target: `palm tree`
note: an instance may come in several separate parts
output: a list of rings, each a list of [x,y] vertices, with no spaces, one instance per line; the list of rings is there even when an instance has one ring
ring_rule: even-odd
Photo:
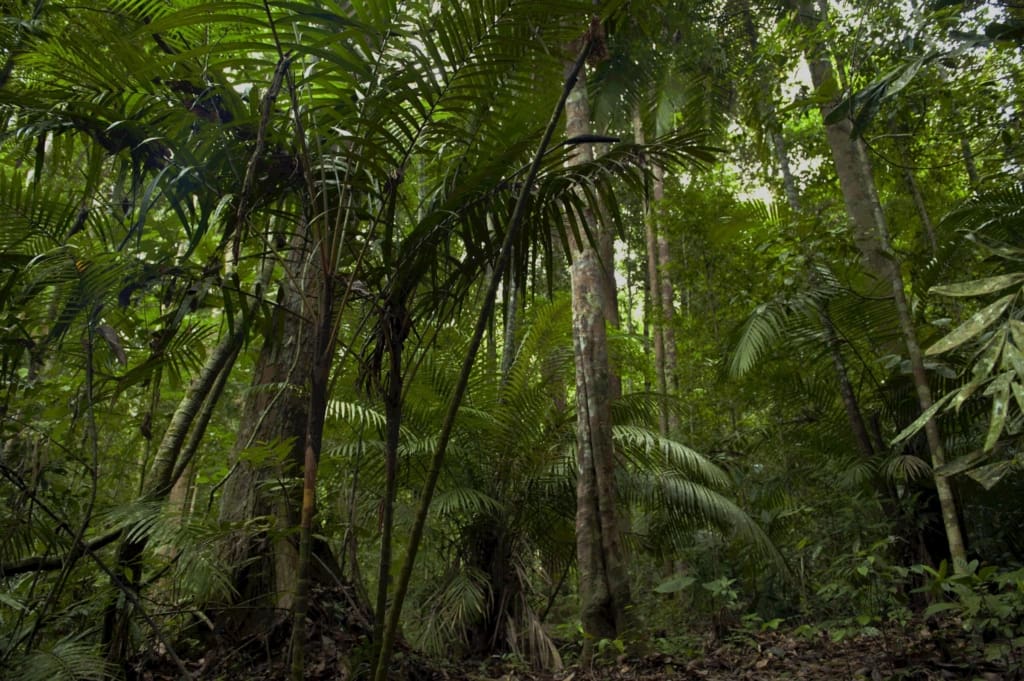
[[[576,469],[576,412],[554,398],[573,371],[570,306],[564,298],[528,309],[508,372],[479,373],[469,388],[449,449],[448,461],[434,500],[435,528],[444,528],[444,543],[432,544],[427,578],[415,591],[421,617],[410,625],[424,649],[451,654],[453,641],[459,641],[464,651],[478,656],[513,651],[547,669],[558,665],[559,657],[542,624],[545,611],[573,564]],[[644,511],[652,526],[670,524],[683,534],[682,528],[708,527],[739,536],[763,554],[773,551],[756,525],[724,495],[730,486],[728,475],[704,457],[650,429],[657,403],[642,394],[623,396],[614,410],[619,502],[625,507]],[[428,351],[410,385],[401,451],[410,472],[424,469],[433,427],[453,385],[451,360],[458,355],[435,346]],[[331,411],[348,416],[352,432],[368,432],[383,427],[385,415],[367,403],[337,403]],[[383,481],[383,467],[363,470],[363,481],[373,490]],[[384,441],[370,437],[362,443],[367,450],[383,451]],[[455,332],[447,332],[445,346],[461,347],[464,342]],[[647,537],[632,537],[633,543],[645,546]]]
[[[440,8],[382,3],[313,7],[291,3],[233,4],[115,2],[75,15],[44,11],[8,56],[4,87],[11,204],[55,207],[23,223],[33,240],[54,219],[52,258],[43,241],[19,241],[32,276],[18,262],[5,281],[27,306],[38,293],[54,294],[51,318],[25,330],[42,358],[71,333],[83,333],[90,351],[81,359],[87,369],[96,351],[130,363],[122,375],[88,376],[88,403],[148,387],[155,408],[165,370],[184,380],[201,370],[201,340],[217,331],[232,341],[210,357],[235,357],[232,347],[256,328],[263,342],[226,479],[221,481],[223,516],[235,529],[227,606],[239,598],[272,610],[293,601],[301,624],[319,457],[328,388],[337,360],[362,343],[360,322],[349,326],[357,297],[366,288],[375,304],[362,307],[417,332],[448,323],[475,291],[472,282],[496,258],[513,199],[521,201],[525,228],[515,237],[516,269],[522,282],[537,249],[549,253],[553,227],[601,198],[606,206],[623,179],[640,188],[639,149],[626,146],[595,162],[565,170],[565,148],[539,157],[531,175],[521,173],[539,126],[533,96],[561,78],[561,64],[543,46],[569,42],[584,3],[566,1],[557,5],[470,3]],[[228,377],[231,364],[216,360],[173,425],[174,439],[158,458],[161,482],[182,475],[216,400],[207,400]],[[24,192],[46,172],[62,177],[79,157],[87,160],[88,176],[63,205]],[[140,297],[154,302],[159,288],[172,302],[157,323],[137,318],[132,348],[151,347],[151,353],[127,353],[113,320],[129,316]],[[147,526],[135,520],[116,529],[132,528],[119,559],[139,588],[146,582]],[[670,166],[698,151],[691,136],[679,135],[646,151]],[[65,552],[97,549],[114,540],[90,535],[90,513],[83,514]],[[119,657],[127,611],[107,631],[113,657]],[[385,344],[375,356],[389,356],[395,377],[404,370],[400,346]],[[59,240],[86,237],[93,252],[77,252]],[[12,337],[12,362],[30,362]],[[293,480],[300,469],[305,475],[302,504]],[[296,546],[291,530],[301,518],[303,540]],[[492,106],[496,92],[511,104],[504,109]],[[414,191],[405,178],[422,167]],[[14,561],[33,552],[21,546]]]

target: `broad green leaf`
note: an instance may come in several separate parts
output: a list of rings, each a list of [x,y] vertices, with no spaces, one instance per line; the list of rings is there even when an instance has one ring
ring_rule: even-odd
[[[1014,461],[1000,461],[982,466],[968,472],[967,475],[988,490],[995,486],[1006,475],[1018,467]]]
[[[11,609],[20,612],[28,611],[23,602],[17,600],[12,596],[0,592],[0,603]]]
[[[965,385],[955,392],[956,396],[953,400],[953,408],[959,414],[959,408],[963,407],[965,402],[988,380],[988,375],[991,374],[1002,350],[1007,345],[1005,332],[989,339],[978,353],[978,357],[971,369],[971,380]]]
[[[972,382],[980,383],[986,380],[995,368],[1006,344],[1006,334],[1005,330],[1001,333],[995,334],[988,340],[977,354],[977,358],[971,368]]]
[[[958,458],[934,470],[935,476],[951,476],[965,472],[976,467],[985,457],[984,451],[977,450],[964,456]]]
[[[696,578],[686,575],[675,575],[655,587],[654,591],[658,593],[675,593],[687,589],[696,582]]]
[[[1018,408],[1024,413],[1024,386],[1018,381],[1014,381],[1011,385],[1012,390],[1018,404]]]
[[[925,353],[929,355],[939,354],[950,350],[959,346],[965,342],[978,336],[1003,314],[1018,294],[1014,293],[1005,296],[974,314],[969,320],[931,346]]]
[[[1009,322],[1009,326],[1012,339],[1017,348],[1024,348],[1024,321],[1017,319],[1011,319]]]
[[[955,397],[953,401],[952,406],[957,413],[959,413],[960,408],[983,383],[985,379],[973,379],[954,393]]]
[[[916,60],[907,65],[903,71],[896,77],[892,81],[885,94],[884,98],[888,99],[894,96],[904,89],[909,82],[914,78],[924,63],[933,59],[936,53],[932,52],[925,57]]]
[[[1002,367],[1007,370],[1013,370],[1020,376],[1024,376],[1024,356],[1021,352],[1016,344],[1011,342],[1006,342],[1003,348],[1003,356]]]
[[[953,297],[968,297],[984,295],[996,292],[1024,282],[1024,271],[965,282],[931,287],[929,291],[936,294]]]
[[[989,428],[984,447],[984,451],[990,451],[996,443],[1004,428],[1008,410],[1010,395],[1010,382],[1016,377],[1016,373],[1011,371],[1001,374],[989,385],[984,394],[993,396],[993,402]]]
[[[938,613],[952,610],[956,610],[961,607],[959,604],[950,602],[940,602],[938,603],[934,603],[925,610],[924,616],[927,618]]]
[[[894,445],[914,435],[957,393],[948,393],[934,403],[893,439],[891,444]]]
[[[991,396],[1004,391],[1008,391],[1010,383],[1016,376],[1016,372],[1011,370],[1001,373],[995,377],[983,393],[982,395]]]

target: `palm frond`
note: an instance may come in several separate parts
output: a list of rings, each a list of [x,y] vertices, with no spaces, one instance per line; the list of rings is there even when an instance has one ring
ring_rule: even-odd
[[[452,640],[463,640],[464,635],[472,621],[483,614],[491,597],[486,576],[476,568],[463,567],[460,569],[451,571],[444,582],[424,605],[423,611],[428,614],[423,620],[417,643],[425,649],[439,655],[450,652]]]
[[[19,660],[15,660],[12,669],[13,677],[27,681],[102,681],[113,677],[113,671],[104,659],[100,647],[72,638],[64,638],[50,645],[33,651]]]
[[[613,429],[613,436],[620,449],[623,457],[639,471],[649,471],[656,470],[683,476],[690,480],[721,489],[729,485],[730,480],[726,473],[704,456],[682,444],[646,428],[626,425],[615,425]]]

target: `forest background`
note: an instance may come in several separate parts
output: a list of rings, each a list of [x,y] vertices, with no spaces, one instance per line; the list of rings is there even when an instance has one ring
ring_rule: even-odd
[[[965,631],[973,660],[1008,676],[1022,670],[1024,597],[1021,429],[1024,425],[1024,221],[1021,8],[1002,1],[695,0],[677,3],[573,0],[377,0],[226,2],[119,0],[85,4],[6,1],[0,26],[0,496],[0,674],[12,679],[135,678],[162,665],[187,678],[229,676],[258,658],[279,676],[328,678],[315,663],[334,645],[338,677],[385,679],[412,659],[490,660],[551,671],[651,651],[687,657],[723,640],[777,630],[836,641],[944,619]]]

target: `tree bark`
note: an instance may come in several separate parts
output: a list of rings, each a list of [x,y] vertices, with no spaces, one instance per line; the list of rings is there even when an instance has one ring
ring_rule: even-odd
[[[933,405],[933,399],[899,265],[891,248],[887,223],[876,189],[871,168],[863,141],[851,135],[852,123],[844,119],[825,128],[851,225],[853,239],[860,252],[863,264],[880,285],[887,285],[892,295],[911,368],[920,408],[923,413]],[[949,479],[942,475],[934,475],[934,481],[940,502],[949,550],[956,571],[961,572],[966,564],[965,546],[959,523],[955,498]],[[821,41],[816,41],[808,50],[807,56],[814,85],[818,89],[834,79],[831,62]],[[924,427],[931,455],[933,471],[945,465],[944,445],[935,420],[931,418]],[[821,18],[809,0],[791,0],[797,12],[798,20],[813,33],[818,29]],[[824,118],[836,104],[831,103],[821,106]]]
[[[920,219],[925,238],[929,248],[930,255],[934,258],[938,253],[938,243],[934,225],[929,212],[914,171],[910,164],[910,155],[907,144],[902,138],[910,133],[893,123],[892,130],[896,140],[896,147],[899,155],[900,169],[904,182]]]
[[[330,284],[333,272],[331,258],[322,252],[328,248],[322,234],[316,247],[315,261],[320,263],[320,268],[313,268],[314,276],[310,286],[305,287],[307,305],[305,310],[315,310],[315,326],[314,357],[311,368],[306,427],[304,441],[303,484],[299,528],[299,544],[295,601],[292,608],[291,675],[293,681],[303,681],[305,669],[306,618],[312,576],[311,565],[313,538],[313,520],[316,502],[316,488],[329,390],[329,382],[334,353],[333,297]]]
[[[612,436],[610,386],[605,313],[606,272],[602,270],[601,258],[589,241],[581,235],[578,239],[570,236],[574,352],[576,368],[577,454],[578,470],[576,531],[577,535],[577,562],[580,582],[581,620],[584,631],[584,645],[580,660],[587,665],[592,659],[595,643],[602,639],[620,638],[629,632],[630,585],[625,567],[620,524],[616,506],[615,457]],[[590,124],[585,77],[581,73],[566,103],[566,137],[590,134]],[[578,145],[570,164],[590,161],[593,152],[589,145]],[[591,214],[588,218],[591,229],[597,229],[596,219]]]
[[[220,522],[235,526],[235,531],[222,548],[222,561],[233,570],[233,582],[238,597],[224,610],[224,627],[233,634],[263,632],[284,621],[293,604],[298,584],[299,550],[291,530],[299,525],[300,496],[291,486],[278,484],[293,479],[303,469],[309,413],[309,389],[316,352],[315,316],[306,305],[306,295],[313,289],[311,255],[313,251],[307,225],[299,223],[284,260],[284,274],[279,289],[278,304],[266,333],[245,405],[232,457],[233,464],[221,495]],[[286,455],[277,462],[243,456],[252,446],[287,447]],[[263,527],[257,527],[256,520],[263,520]]]
[[[399,302],[392,305],[381,320],[383,337],[381,341],[385,345],[389,363],[384,390],[385,420],[385,490],[382,502],[380,555],[374,627],[374,641],[379,644],[382,638],[386,622],[386,613],[392,561],[392,538],[394,523],[394,505],[397,492],[400,434],[402,419],[403,375],[402,362],[404,343],[409,330],[409,319],[404,304]]]
[[[660,219],[664,201],[664,169],[658,164],[654,166],[653,200],[652,212],[654,216],[657,237],[658,273],[660,280],[660,315],[664,352],[664,375],[666,394],[671,395],[678,395],[679,391],[677,372],[677,355],[674,331],[675,307],[675,293],[671,277],[671,256],[669,242],[662,228],[664,221]],[[668,407],[665,435],[677,435],[679,428],[678,415]]]
[[[668,395],[668,383],[666,374],[665,349],[665,341],[663,333],[661,296],[662,292],[659,273],[659,250],[656,221],[653,205],[653,186],[651,195],[645,197],[644,213],[648,287],[646,293],[645,328],[649,328],[652,341],[657,391],[663,396]],[[669,411],[666,399],[660,399],[659,433],[667,436],[669,428]],[[636,143],[643,144],[645,140],[642,118],[638,106],[633,113],[634,136]]]

